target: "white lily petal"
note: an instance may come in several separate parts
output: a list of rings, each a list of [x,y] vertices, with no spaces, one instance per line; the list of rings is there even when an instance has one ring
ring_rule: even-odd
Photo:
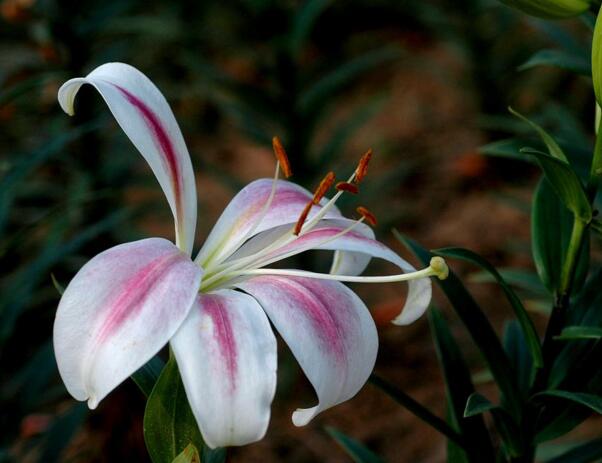
[[[339,282],[310,279],[273,276],[259,276],[240,283],[239,287],[257,299],[280,334],[288,345],[315,389],[319,400],[319,405],[308,409],[298,409],[293,414],[293,423],[298,426],[305,425],[319,412],[349,399],[355,395],[367,380],[374,366],[378,348],[378,337],[372,317],[361,300],[348,288]]]
[[[166,196],[175,219],[176,229],[176,242],[181,249],[190,254],[193,246],[197,209],[195,180],[189,155],[181,132],[169,105],[159,90],[147,77],[134,67],[121,63],[107,63],[95,69],[85,77],[72,79],[63,84],[59,90],[58,99],[63,110],[70,115],[74,115],[74,99],[81,86],[86,83],[92,85],[98,90],[121,127],[150,166]]]
[[[60,374],[70,394],[78,400],[88,400],[89,408],[94,408],[108,393],[142,366],[160,350],[174,334],[186,317],[197,294],[202,274],[202,270],[171,242],[157,237],[116,246],[94,257],[77,273],[67,287],[60,301],[55,320],[53,337],[55,354]]]
[[[301,213],[313,194],[298,185],[282,180],[277,181],[276,191],[270,206],[261,221],[256,227],[251,236],[245,236],[254,227],[261,215],[272,190],[273,179],[260,179],[249,184],[238,193],[227,206],[212,230],[195,260],[204,267],[208,260],[226,256],[242,244],[240,240],[245,237],[249,238],[279,225],[288,224],[290,229],[297,221]],[[334,207],[327,212],[327,217],[340,217],[340,212]],[[322,207],[315,205],[310,213],[308,220],[312,218]],[[323,199],[322,204],[327,200]]]
[[[260,440],[266,432],[270,417],[270,407],[276,387],[277,344],[267,317],[255,299],[239,291],[223,290],[212,293],[199,295],[188,317],[171,341],[188,399],[205,441],[211,447],[242,445]]]
[[[373,235],[366,225],[360,224],[351,231],[341,236],[335,237],[349,227],[353,222],[347,219],[332,219],[321,221],[314,229],[300,236],[294,241],[273,251],[265,257],[276,260],[280,257],[294,252],[312,249],[332,250],[346,252],[341,266],[336,267],[331,273],[341,275],[357,275],[363,271],[371,258],[374,257],[386,260],[397,266],[405,273],[416,272],[415,268],[385,245],[376,240],[372,239]],[[424,314],[430,302],[432,294],[432,286],[429,278],[415,279],[408,282],[408,292],[405,303],[399,315],[393,320],[393,324],[404,325],[410,324]],[[263,244],[268,243],[287,230],[287,226],[282,226],[267,231],[251,240],[237,252],[234,257],[243,256],[255,251]],[[337,264],[336,257],[333,266]]]

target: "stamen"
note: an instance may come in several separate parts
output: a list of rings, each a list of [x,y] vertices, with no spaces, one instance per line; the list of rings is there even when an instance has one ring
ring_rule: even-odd
[[[330,171],[321,181],[319,185],[315,191],[312,201],[314,205],[318,205],[322,199],[331,187],[335,180],[335,176],[334,172]]]
[[[366,208],[362,206],[358,206],[356,210],[362,217],[364,217],[367,222],[373,227],[377,225],[377,220],[374,214],[373,214]]]
[[[312,207],[314,206],[314,204],[313,200],[306,205],[301,214],[294,228],[293,233],[296,237],[297,236],[299,235],[304,224]]]
[[[368,165],[371,159],[373,153],[371,147],[361,158],[356,169],[355,174],[355,182],[359,184],[363,180],[367,173]]]
[[[286,178],[288,178],[293,174],[291,169],[289,160],[285,150],[280,140],[277,136],[274,136],[272,140],[273,150],[277,159],[279,162],[283,173]]]
[[[337,191],[342,191],[347,192],[353,194],[358,194],[359,190],[358,186],[352,183],[344,182],[338,182],[335,187]]]
[[[380,276],[360,276],[342,275],[326,274],[314,272],[295,270],[265,268],[244,270],[232,272],[231,276],[238,275],[271,275],[301,277],[329,280],[344,282],[369,283],[382,283],[407,281],[434,276],[436,276],[440,279],[446,279],[445,269],[447,266],[445,262],[442,258],[432,258],[437,259],[434,263],[436,267],[430,266],[418,271],[394,275]],[[433,264],[433,259],[430,263]]]

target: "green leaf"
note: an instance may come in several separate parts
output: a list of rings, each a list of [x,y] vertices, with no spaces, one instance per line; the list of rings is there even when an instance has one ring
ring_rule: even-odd
[[[495,405],[482,395],[474,391],[467,400],[466,405],[464,412],[464,417],[470,417],[478,415],[497,407]]]
[[[520,326],[516,320],[512,320],[507,322],[504,330],[503,341],[504,348],[509,358],[516,373],[519,387],[523,397],[527,397],[535,379],[536,371],[533,367],[532,357],[529,354],[527,345],[524,334]]]
[[[520,71],[526,70],[538,66],[553,66],[580,74],[589,77],[592,73],[591,63],[588,56],[579,56],[564,50],[550,49],[544,49],[536,52],[523,64],[517,69]]]
[[[549,151],[550,155],[556,159],[564,161],[568,163],[568,160],[561,148],[551,135],[550,135],[540,126],[513,109],[514,108],[508,107],[509,111],[514,115],[529,125],[537,134],[546,146]]]
[[[587,11],[589,7],[589,3],[585,0],[547,0],[543,1],[539,0],[500,0],[505,4],[518,9],[530,15],[547,19],[559,19],[568,18],[579,15]]]
[[[512,366],[493,328],[481,309],[454,273],[450,271],[448,278],[444,280],[435,280],[444,292],[484,358],[502,394],[502,403],[518,421],[522,412],[521,395],[513,374],[508,374],[513,371]],[[392,230],[397,239],[416,255],[423,265],[427,266],[433,255],[414,241],[402,236],[398,231]]]
[[[499,407],[495,405],[486,398],[480,394],[475,392],[468,399],[464,413],[464,417],[477,416],[486,412],[490,412],[493,418],[495,426],[498,431],[506,449],[512,457],[517,457],[523,455],[525,447],[518,427],[513,421],[509,414]]]
[[[598,13],[594,30],[592,42],[592,54],[591,59],[593,86],[595,95],[598,105],[602,105],[602,30],[601,9]]]
[[[494,454],[490,439],[482,417],[465,417],[464,412],[466,401],[475,391],[471,379],[470,372],[455,341],[450,332],[442,315],[438,310],[431,308],[429,312],[429,321],[434,342],[446,385],[447,395],[450,405],[449,409],[451,421],[459,431],[465,444],[461,446],[472,459],[479,456],[487,460],[492,459]]]
[[[554,439],[565,435],[591,416],[591,411],[586,407],[579,405],[570,405],[562,407],[560,413],[557,406],[555,410],[548,412],[545,411],[538,419],[539,424],[537,432],[534,439],[535,443],[540,443]]]
[[[191,443],[174,459],[172,463],[202,463],[197,448]]]
[[[594,394],[556,390],[549,390],[547,391],[540,392],[531,397],[534,399],[541,399],[545,397],[561,398],[589,408],[599,414],[602,414],[602,397]]]
[[[531,235],[533,258],[538,273],[542,281],[551,293],[556,294],[561,286],[561,274],[570,239],[574,219],[572,214],[561,204],[547,179],[543,178],[538,185],[534,194],[531,221]],[[589,242],[585,243],[579,257],[574,284],[574,289],[579,289],[584,282],[589,264]]]
[[[565,453],[546,462],[547,463],[590,463],[602,458],[602,438],[600,439],[596,439],[577,446],[569,450]]]
[[[196,422],[188,402],[175,359],[172,357],[164,367],[147,401],[143,423],[145,444],[153,463],[170,463],[191,443],[198,449],[203,449],[205,446]]]
[[[535,366],[540,369],[543,365],[543,359],[539,337],[532,322],[520,300],[493,265],[477,254],[469,250],[461,248],[442,248],[434,251],[435,254],[467,261],[478,266],[492,275],[501,287],[511,305],[523,331],[526,340]]]
[[[378,387],[406,409],[438,431],[461,447],[465,446],[461,436],[444,421],[404,392],[378,376],[371,374],[369,381]]]
[[[165,365],[163,361],[157,356],[155,356],[135,373],[131,377],[132,379],[146,396],[149,397]]]
[[[534,161],[520,154],[520,150],[525,144],[521,139],[515,138],[509,138],[511,139],[498,140],[479,147],[479,152],[484,155],[508,158],[531,163]]]
[[[384,461],[377,455],[362,444],[354,439],[351,438],[339,431],[331,427],[327,427],[326,430],[328,433],[341,447],[351,458],[356,463],[384,463]]]
[[[568,341],[577,340],[585,340],[589,339],[598,340],[602,338],[602,327],[576,326],[570,326],[565,328],[564,328],[560,335],[556,336],[555,339],[560,340]]]
[[[540,151],[529,148],[523,148],[521,152],[535,157],[543,171],[550,184],[560,199],[568,209],[572,211],[575,216],[587,224],[592,219],[592,209],[588,199],[587,195],[581,182],[574,171],[568,163]]]

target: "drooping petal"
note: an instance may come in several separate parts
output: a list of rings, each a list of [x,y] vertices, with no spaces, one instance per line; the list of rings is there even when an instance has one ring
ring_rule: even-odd
[[[197,294],[202,274],[201,269],[171,242],[157,237],[116,246],[94,257],[79,271],[69,284],[60,301],[55,320],[53,337],[55,353],[60,374],[69,393],[78,400],[88,400],[89,408],[94,408],[108,393],[143,365],[167,343],[187,316]]]
[[[319,412],[349,399],[357,393],[369,377],[374,365],[378,348],[378,337],[372,317],[361,300],[348,288],[339,282],[275,276],[259,276],[240,283],[239,287],[257,299],[280,334],[288,345],[315,389],[319,400],[318,405],[308,409],[297,409],[293,414],[293,423],[298,426],[306,425]]]
[[[342,275],[357,275],[364,270],[371,257],[387,260],[400,268],[403,272],[407,273],[417,271],[414,267],[381,242],[373,239],[373,235],[369,227],[361,224],[346,234],[332,239],[350,226],[353,222],[347,219],[322,220],[314,229],[301,235],[294,241],[275,250],[266,257],[276,259],[290,253],[316,249],[340,251],[345,252],[344,259],[341,264],[337,265],[336,254],[331,273]],[[403,325],[410,324],[420,317],[427,309],[431,299],[432,291],[431,281],[427,278],[408,281],[408,291],[405,303],[399,315],[392,322],[396,324]],[[285,231],[285,226],[267,231],[251,240],[237,252],[236,256],[243,256],[257,249],[263,243],[268,243],[272,240],[271,236],[277,236]]]
[[[272,179],[260,179],[249,184],[236,195],[228,205],[212,230],[195,260],[203,266],[210,260],[227,255],[239,246],[242,239],[252,237],[247,235],[253,228],[261,215],[272,190]],[[253,231],[252,235],[256,234],[280,225],[289,224],[289,229],[296,223],[301,213],[313,194],[301,187],[288,181],[278,180],[276,191],[270,206],[262,220]],[[340,212],[334,207],[327,212],[326,217],[340,217]],[[312,218],[322,207],[318,205],[312,208],[308,220]],[[323,199],[322,204],[327,200]]]
[[[171,341],[171,346],[176,357],[189,402],[206,443],[212,447],[218,447],[247,444],[261,439],[265,433],[270,419],[270,407],[276,387],[277,346],[275,337],[265,314],[255,299],[239,291],[222,290],[212,293],[199,295],[188,317]]]
[[[181,132],[174,116],[166,100],[159,90],[147,77],[134,67],[121,63],[107,63],[96,68],[84,78],[75,78],[68,81],[60,88],[58,95],[59,102],[64,111],[70,115],[74,115],[74,99],[81,86],[86,83],[92,85],[98,90],[121,127],[148,163],[159,182],[167,198],[175,220],[176,228],[176,241],[179,247],[187,253],[191,253],[195,233],[197,208],[195,180],[189,155]]]

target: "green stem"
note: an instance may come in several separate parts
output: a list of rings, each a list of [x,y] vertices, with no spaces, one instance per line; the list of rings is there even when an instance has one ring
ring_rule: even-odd
[[[588,184],[588,191],[590,195],[590,199],[593,199],[600,178],[602,175],[602,134],[598,131],[596,139],[591,167],[590,172],[590,178]]]
[[[586,226],[585,222],[576,217],[575,217],[568,249],[561,275],[560,296],[568,295],[570,291],[576,264],[582,245],[583,236]]]

